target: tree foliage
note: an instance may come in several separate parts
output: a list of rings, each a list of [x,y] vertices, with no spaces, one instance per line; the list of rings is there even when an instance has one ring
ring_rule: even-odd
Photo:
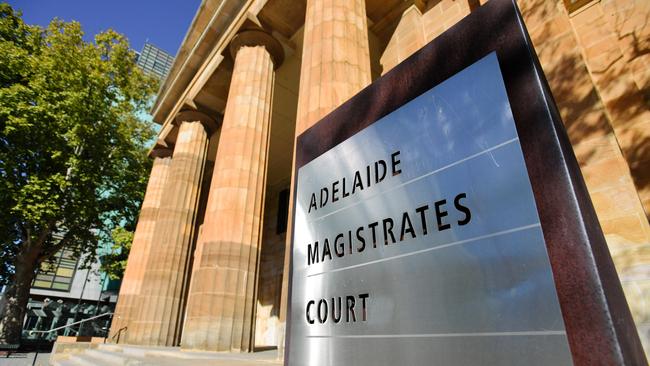
[[[111,233],[112,243],[109,253],[102,256],[100,270],[108,275],[110,279],[116,280],[122,278],[125,270],[134,235],[134,231],[129,231],[125,228],[120,226],[115,228]]]
[[[80,24],[75,22],[67,23],[54,19],[46,29],[25,24],[19,14],[4,2],[0,7],[0,208],[0,238],[2,245],[0,252],[0,283],[9,285],[5,296],[9,313],[12,305],[24,306],[23,286],[29,286],[38,266],[63,247],[74,248],[79,254],[94,253],[99,239],[108,239],[115,228],[135,221],[145,187],[149,164],[146,158],[146,146],[152,137],[151,126],[141,119],[151,100],[156,82],[136,68],[135,57],[125,37],[111,30],[96,35],[93,42],[85,42]],[[8,323],[6,315],[0,324],[0,342],[14,336],[6,336]]]

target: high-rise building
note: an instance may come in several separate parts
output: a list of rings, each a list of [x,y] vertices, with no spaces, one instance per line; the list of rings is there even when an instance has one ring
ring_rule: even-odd
[[[147,42],[146,42],[141,52],[137,56],[137,65],[147,73],[152,74],[162,79],[166,77],[171,67],[175,57],[161,49]]]

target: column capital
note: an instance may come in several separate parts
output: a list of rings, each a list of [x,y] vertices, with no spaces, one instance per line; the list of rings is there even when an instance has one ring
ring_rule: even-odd
[[[218,124],[216,119],[201,111],[193,109],[185,109],[187,110],[182,110],[175,115],[174,124],[180,126],[182,122],[201,122],[204,127],[209,134],[215,132],[218,128]]]
[[[231,55],[235,60],[237,52],[241,47],[248,46],[254,47],[255,46],[264,46],[274,63],[274,68],[277,69],[282,63],[284,59],[284,50],[280,42],[271,35],[265,31],[257,29],[255,29],[240,31],[232,40],[229,47]]]

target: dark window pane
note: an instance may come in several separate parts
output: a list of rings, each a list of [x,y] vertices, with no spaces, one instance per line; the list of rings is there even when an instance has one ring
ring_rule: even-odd
[[[287,229],[288,216],[289,204],[289,189],[284,189],[279,193],[278,204],[278,208],[276,229],[276,233],[279,234],[285,233]]]

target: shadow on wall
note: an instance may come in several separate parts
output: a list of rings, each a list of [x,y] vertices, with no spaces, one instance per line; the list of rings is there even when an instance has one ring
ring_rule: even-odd
[[[561,0],[519,0],[519,5],[579,162],[605,235],[631,310],[647,353],[650,349],[650,308],[646,305],[650,299],[650,244],[648,238],[648,218],[650,203],[650,76],[650,2],[643,0],[603,0],[568,17]],[[645,213],[639,202],[639,198],[645,207]]]
[[[267,193],[262,243],[259,259],[259,267],[256,312],[255,341],[255,350],[262,350],[276,347],[278,342],[278,334],[281,291],[282,293],[282,281],[284,265],[284,254],[286,238],[286,232],[278,233],[277,226],[278,222],[279,194],[285,187],[281,184],[281,187],[267,187]]]
[[[650,98],[650,79],[647,65],[650,61],[650,6],[639,1],[629,1],[627,5],[614,4],[614,0],[601,2],[605,14],[591,22],[579,20],[573,15],[573,29],[570,19],[562,9],[561,1],[521,0],[519,4],[568,132],[574,146],[579,143],[615,132],[618,142],[631,170],[633,179],[642,200],[650,199],[650,130],[650,121],[640,121],[647,115]],[[590,162],[597,152],[595,148],[579,150],[578,157],[581,165]]]
[[[650,217],[650,152],[650,117],[649,113],[650,95],[650,3],[646,1],[630,1],[628,7],[617,5],[613,0],[603,1],[603,7],[607,21],[612,27],[621,49],[621,53],[607,62],[594,62],[591,71],[598,84],[606,86],[614,86],[622,80],[628,79],[632,76],[634,82],[620,94],[610,101],[605,102],[607,109],[616,121],[615,128],[625,156],[629,164],[635,184],[641,193],[647,216]],[[601,61],[607,57],[600,56]]]

